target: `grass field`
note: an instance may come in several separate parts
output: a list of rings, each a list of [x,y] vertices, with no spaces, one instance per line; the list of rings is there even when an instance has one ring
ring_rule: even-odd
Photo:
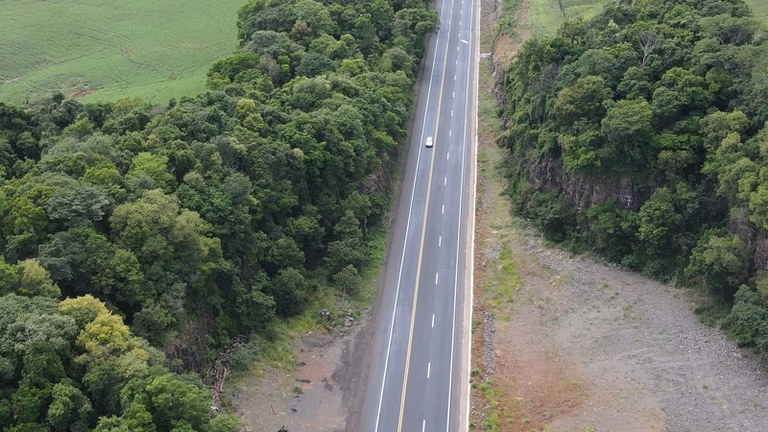
[[[745,2],[752,10],[754,18],[758,20],[762,25],[763,29],[762,31],[763,39],[768,31],[768,2],[765,0],[745,0]],[[768,48],[764,43],[763,48],[765,55],[757,57],[757,65],[753,70],[753,78],[761,79],[764,82],[768,82]]]
[[[580,17],[587,19],[599,13],[603,6],[608,0],[531,0],[530,10],[531,20],[531,25],[535,36],[542,37],[550,36],[554,35],[562,22],[566,19]],[[768,26],[768,1],[764,0],[744,0],[752,10],[754,17],[763,22],[764,25]],[[564,7],[564,13],[561,9],[561,3]]]
[[[768,3],[764,0],[745,0],[745,3],[751,8],[754,17],[763,22],[763,24],[768,26]]]
[[[566,19],[581,17],[587,19],[592,17],[599,13],[603,6],[608,0],[531,0],[530,10],[531,20],[531,24],[534,35],[538,37],[545,37],[554,35],[562,22]],[[564,10],[560,8],[562,3]]]
[[[232,52],[237,46],[236,11],[246,0],[133,0],[127,1],[105,0],[0,0],[0,101],[19,103],[39,98],[58,91],[90,101],[137,97],[159,104],[165,103],[169,98],[195,94],[204,88],[206,71],[214,61]]]

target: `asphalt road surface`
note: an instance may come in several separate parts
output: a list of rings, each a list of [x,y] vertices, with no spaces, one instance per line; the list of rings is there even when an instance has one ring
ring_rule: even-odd
[[[359,431],[394,432],[458,431],[467,429],[469,356],[469,334],[471,322],[472,241],[474,205],[474,190],[477,47],[475,30],[478,16],[475,0],[439,0],[436,5],[440,19],[440,29],[431,39],[425,62],[400,196],[374,325],[373,358],[369,372]],[[426,147],[428,137],[432,137],[433,147]]]

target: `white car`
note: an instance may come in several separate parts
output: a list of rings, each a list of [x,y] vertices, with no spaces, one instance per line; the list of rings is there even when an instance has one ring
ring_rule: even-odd
[[[425,143],[426,147],[433,147],[433,138],[430,136],[426,138],[426,142]]]

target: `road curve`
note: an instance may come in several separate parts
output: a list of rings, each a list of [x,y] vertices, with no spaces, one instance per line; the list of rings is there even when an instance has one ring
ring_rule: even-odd
[[[472,242],[474,201],[477,52],[476,23],[478,19],[475,0],[439,0],[436,4],[440,20],[440,28],[430,41],[425,62],[400,196],[384,273],[374,328],[373,352],[358,430],[378,432],[458,431],[467,430],[472,266]],[[432,137],[433,147],[424,146],[428,137]]]

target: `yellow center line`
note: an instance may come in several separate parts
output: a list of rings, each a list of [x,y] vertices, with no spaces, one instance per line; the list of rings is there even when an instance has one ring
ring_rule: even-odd
[[[416,273],[414,295],[405,363],[405,367],[403,383],[401,391],[401,396],[397,432],[402,432],[403,420],[410,361],[419,290],[419,283],[424,247],[425,237],[429,208],[429,203],[435,155],[438,143],[438,134],[440,119],[440,113],[442,105],[442,98],[444,86],[448,52],[446,39],[446,46],[443,64],[443,71],[440,84],[440,90],[437,108],[437,114],[434,137],[435,146],[430,159],[430,165],[428,179],[427,192],[425,202],[425,209],[422,227]],[[451,1],[451,15],[449,15],[449,25],[447,34],[447,38],[450,39],[452,24],[452,19],[453,1]]]

